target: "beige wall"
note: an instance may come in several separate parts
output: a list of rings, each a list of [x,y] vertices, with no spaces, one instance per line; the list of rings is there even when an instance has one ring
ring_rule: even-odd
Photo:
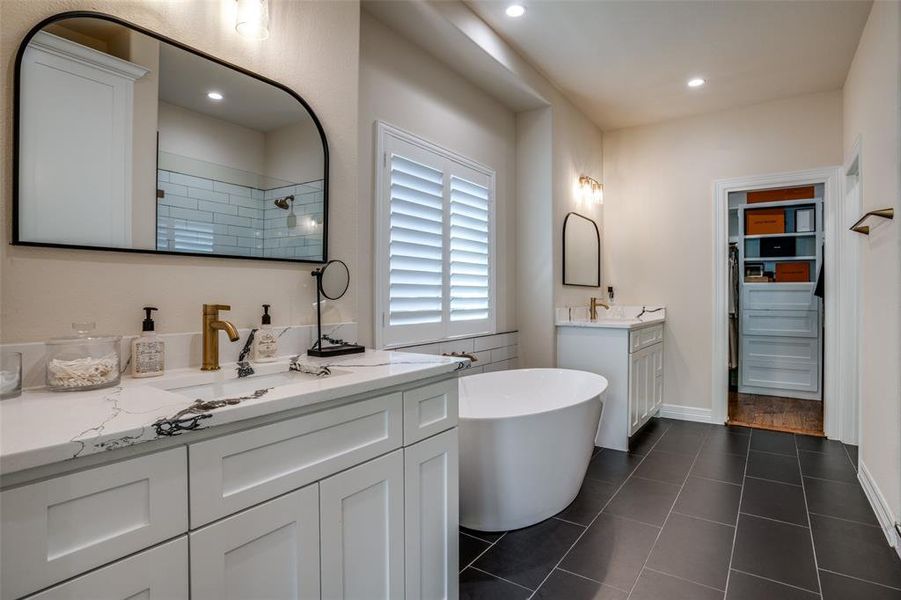
[[[379,119],[490,167],[496,170],[497,303],[497,330],[502,331],[516,329],[515,266],[515,115],[507,108],[417,47],[406,41],[364,10],[361,21],[360,99],[359,224],[358,238],[361,248],[372,248],[372,220],[374,201],[374,122]],[[360,336],[370,344],[373,339],[373,281],[370,268],[372,257],[368,253],[361,257],[361,272],[357,279],[360,289]]]
[[[901,516],[901,376],[901,252],[899,213],[901,194],[901,155],[899,151],[901,123],[901,6],[897,2],[875,2],[844,86],[844,126],[843,145],[846,162],[851,160],[854,145],[859,139],[861,150],[861,183],[863,211],[891,207],[896,210],[896,219],[877,228],[862,242],[860,253],[861,316],[860,343],[860,457],[894,514],[896,522]]]
[[[324,171],[324,158],[323,149],[319,133],[312,119],[303,119],[298,122],[266,133],[265,137],[264,174],[269,177],[295,182],[307,182],[321,179]]]
[[[220,119],[176,105],[160,101],[158,121],[159,137],[159,151],[193,159],[200,160],[255,174],[263,174],[265,170],[264,160],[265,144],[265,136],[263,132]],[[183,171],[190,174],[191,170]]]
[[[665,403],[707,409],[712,407],[713,248],[714,222],[713,183],[715,179],[783,172],[841,164],[842,93],[838,91],[794,98],[653,125],[604,133],[604,172],[605,182],[603,279],[616,287],[618,304],[664,304],[667,308],[665,360]]]
[[[88,9],[111,13],[285,84],[307,99],[323,122],[331,149],[330,256],[348,261],[353,275],[370,266],[357,263],[357,112],[359,12],[358,2],[299,2],[271,0],[271,37],[263,42],[249,41],[234,32],[231,2],[73,0],[32,0],[0,2],[3,35],[0,41],[0,68],[2,189],[2,237],[0,247],[0,341],[36,341],[70,332],[72,321],[94,320],[100,330],[119,333],[138,331],[141,318],[140,307],[148,303],[160,307],[159,330],[166,332],[199,330],[200,305],[205,302],[231,303],[230,319],[242,326],[258,323],[260,303],[273,303],[274,323],[304,324],[313,322],[314,289],[309,266],[248,260],[209,259],[18,247],[9,247],[11,203],[11,142],[14,52],[29,29],[43,18],[65,10]],[[330,313],[329,320],[356,319],[357,289],[355,285]]]
[[[554,137],[553,149],[554,171],[554,199],[553,265],[556,306],[586,305],[591,296],[604,297],[605,288],[588,288],[562,285],[562,242],[563,222],[568,212],[576,212],[594,220],[600,229],[602,249],[605,231],[603,217],[604,207],[583,199],[578,191],[578,178],[585,174],[603,183],[603,136],[600,130],[583,114],[566,100],[560,99],[554,106]]]

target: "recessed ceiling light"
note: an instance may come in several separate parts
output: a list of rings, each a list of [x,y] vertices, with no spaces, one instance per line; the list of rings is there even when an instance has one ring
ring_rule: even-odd
[[[688,86],[693,88],[700,87],[706,84],[706,80],[702,78],[691,78],[687,83]]]
[[[525,14],[525,7],[519,4],[510,4],[506,9],[506,15],[510,17],[519,17]]]
[[[224,98],[223,94],[217,91],[211,91],[207,93],[208,98],[215,101],[220,101]]]

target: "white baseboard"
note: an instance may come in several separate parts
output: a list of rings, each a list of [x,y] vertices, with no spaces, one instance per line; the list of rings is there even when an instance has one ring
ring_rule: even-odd
[[[660,409],[659,414],[660,417],[704,423],[713,423],[712,414],[712,410],[703,408],[682,406],[669,404],[663,404]]]
[[[878,521],[883,530],[888,542],[901,557],[901,538],[895,526],[895,518],[891,509],[862,459],[859,463],[858,478],[863,489],[876,515]]]

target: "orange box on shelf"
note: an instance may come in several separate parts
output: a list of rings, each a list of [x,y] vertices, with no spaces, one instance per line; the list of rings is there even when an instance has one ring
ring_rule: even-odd
[[[747,192],[747,203],[755,203],[785,201],[807,199],[811,199],[815,198],[815,190],[814,186],[801,186],[803,187],[782,188],[778,189],[760,190]]]
[[[745,235],[780,234],[785,232],[785,210],[781,208],[775,209],[756,209],[745,211]]]
[[[807,262],[781,262],[776,264],[775,277],[776,282],[810,282],[810,264]]]

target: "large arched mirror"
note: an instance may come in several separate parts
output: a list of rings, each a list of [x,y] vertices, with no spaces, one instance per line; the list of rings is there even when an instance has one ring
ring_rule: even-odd
[[[16,155],[13,239],[14,244],[312,262],[327,260],[328,150],[323,128],[307,103],[290,89],[139,27],[106,15],[80,12],[58,15],[39,24],[23,41],[16,63]]]

